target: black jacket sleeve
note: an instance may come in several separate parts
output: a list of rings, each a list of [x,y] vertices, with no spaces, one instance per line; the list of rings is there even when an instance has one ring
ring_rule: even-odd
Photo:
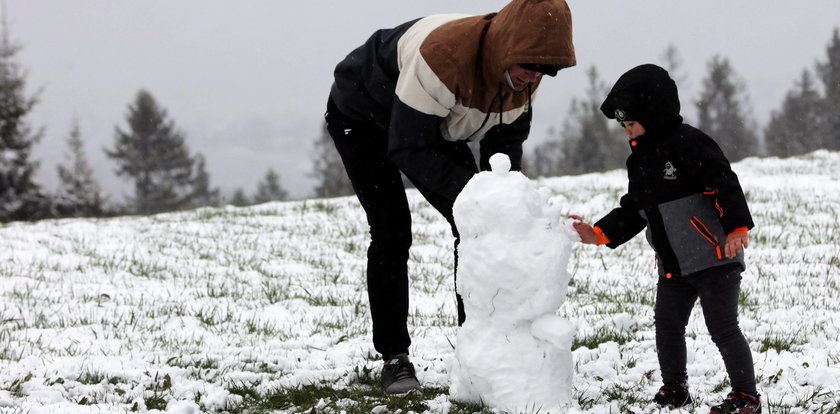
[[[614,209],[601,219],[594,224],[601,229],[603,233],[611,241],[606,245],[613,249],[623,244],[631,239],[640,232],[647,226],[647,221],[640,215],[639,210],[631,200],[631,196],[627,194],[620,199],[620,206]]]
[[[410,107],[398,99],[395,99],[392,111],[388,142],[388,155],[401,171],[427,188],[454,201],[474,173],[470,170],[460,165],[444,153],[442,146],[447,144],[442,135],[440,127],[444,120],[437,116],[425,114]]]
[[[678,147],[688,149],[680,154],[692,175],[692,179],[699,183],[703,186],[706,193],[716,195],[716,205],[724,231],[728,234],[740,227],[754,228],[754,224],[741,186],[737,176],[731,167],[729,162],[715,141],[703,133],[699,133],[695,136],[685,137],[680,137],[683,141]]]
[[[511,169],[515,171],[521,170],[521,161],[523,152],[522,147],[529,134],[532,120],[532,111],[529,110],[524,113],[511,124],[499,124],[488,131],[480,142],[480,166],[482,170],[490,170],[489,158],[496,153],[503,153],[509,156],[511,163]]]

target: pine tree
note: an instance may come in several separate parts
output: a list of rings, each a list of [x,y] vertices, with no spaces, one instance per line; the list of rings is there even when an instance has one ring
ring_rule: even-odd
[[[663,67],[669,74],[676,84],[679,91],[682,92],[688,90],[688,76],[683,72],[684,62],[677,48],[674,44],[669,44],[660,56],[660,59],[663,63]],[[687,113],[685,113],[684,109],[690,106],[683,104],[686,102],[683,94],[680,92],[680,100],[683,110],[681,114],[684,119],[688,119]]]
[[[118,164],[116,174],[134,182],[134,196],[129,199],[135,213],[145,214],[177,210],[191,207],[195,193],[194,160],[190,157],[183,134],[177,130],[173,121],[169,119],[165,110],[159,106],[150,93],[140,89],[133,104],[129,106],[126,118],[129,128],[127,132],[117,127],[115,133],[115,144],[113,149],[104,152]]]
[[[237,188],[234,193],[229,203],[234,206],[246,206],[251,204],[242,188]]]
[[[823,131],[821,135],[823,147],[832,150],[840,150],[840,31],[836,27],[833,32],[833,36],[826,50],[827,56],[826,61],[818,64],[817,69],[818,73],[823,84],[824,94],[823,112],[824,116]]]
[[[38,162],[30,159],[33,145],[39,141],[43,134],[43,128],[34,130],[25,119],[37,102],[37,93],[32,96],[25,96],[25,74],[14,58],[21,48],[11,42],[4,10],[3,14],[0,44],[0,223],[15,220],[33,220],[53,215],[50,200],[43,194],[39,185],[33,181],[33,176],[38,167]]]
[[[708,74],[703,83],[703,90],[696,104],[699,119],[697,127],[715,139],[730,161],[737,161],[749,156],[757,155],[759,151],[759,142],[756,133],[755,121],[751,120],[748,114],[749,105],[745,87],[742,82],[736,79],[736,75],[728,59],[715,55],[708,64]]]
[[[821,137],[823,109],[822,100],[815,86],[813,78],[809,71],[804,70],[795,90],[788,92],[780,110],[771,112],[771,118],[764,132],[768,155],[782,156],[782,157],[806,153],[817,149],[823,146]]]
[[[280,176],[271,169],[269,169],[261,182],[258,184],[257,191],[253,198],[255,204],[258,204],[273,201],[285,201],[288,197],[288,193],[282,186],[280,183]]]
[[[559,140],[551,139],[537,146],[528,165],[528,174],[538,176],[555,176],[565,174],[576,174],[609,170],[622,167],[627,154],[626,139],[622,138],[621,130],[600,112],[600,106],[607,92],[607,86],[601,81],[596,68],[592,66],[587,71],[589,86],[584,100],[574,99]]]
[[[532,178],[541,177],[553,177],[563,174],[564,169],[563,167],[566,156],[565,157],[562,137],[555,128],[551,127],[548,132],[546,140],[538,144],[530,155],[522,158],[522,169],[523,173]]]
[[[104,211],[105,198],[93,175],[93,171],[84,152],[84,144],[82,139],[78,120],[74,120],[67,142],[69,151],[66,155],[68,166],[60,165],[56,168],[61,182],[56,202],[60,215],[66,217],[80,217],[101,216]]]
[[[206,162],[203,155],[197,154],[193,159],[193,167],[194,167],[192,183],[193,192],[191,200],[191,207],[219,206],[221,202],[221,198],[219,189],[210,187],[210,181],[209,174],[206,170]]]
[[[311,176],[316,179],[315,196],[324,198],[350,195],[355,194],[346,172],[342,161],[328,132],[324,123],[322,127],[322,132],[319,138],[315,143],[314,158],[314,167]]]

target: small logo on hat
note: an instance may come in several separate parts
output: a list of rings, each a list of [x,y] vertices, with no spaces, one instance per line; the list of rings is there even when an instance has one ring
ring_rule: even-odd
[[[616,109],[614,112],[615,117],[620,121],[622,121],[626,118],[626,114],[624,110],[620,109]]]

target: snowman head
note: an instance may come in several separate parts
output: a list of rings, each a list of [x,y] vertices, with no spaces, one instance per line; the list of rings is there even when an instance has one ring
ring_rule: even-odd
[[[518,171],[510,171],[511,163],[508,155],[497,153],[490,158],[491,171],[478,173],[467,184],[456,200],[453,209],[456,225],[462,238],[478,236],[494,232],[501,232],[512,236],[530,228],[534,220],[543,215],[543,200],[535,184]]]

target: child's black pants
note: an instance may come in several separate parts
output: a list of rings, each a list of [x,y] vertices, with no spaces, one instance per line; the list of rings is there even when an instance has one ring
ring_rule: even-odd
[[[756,388],[752,355],[748,344],[739,327],[738,320],[738,305],[742,267],[738,263],[707,269],[684,277],[658,278],[655,312],[656,342],[658,357],[664,384],[687,384],[685,328],[695,302],[699,298],[708,330],[723,359],[733,390],[756,394]]]

